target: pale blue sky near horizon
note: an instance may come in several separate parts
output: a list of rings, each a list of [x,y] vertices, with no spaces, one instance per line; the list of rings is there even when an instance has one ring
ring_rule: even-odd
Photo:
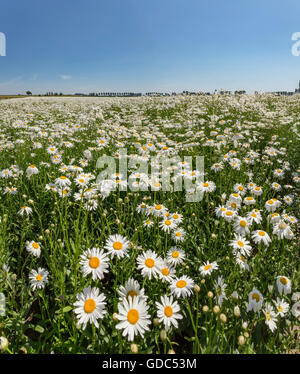
[[[36,94],[42,94],[49,91],[68,93],[81,93],[122,91],[146,92],[150,91],[169,92],[186,90],[195,91],[212,91],[216,89],[234,90],[243,89],[250,93],[255,90],[264,91],[294,90],[300,79],[300,57],[292,56],[291,49],[294,42],[290,39],[294,32],[300,32],[300,0],[294,0],[138,0],[53,0],[48,2],[39,0],[0,0],[0,31],[6,35],[6,56],[0,56],[0,94],[20,94],[29,90]]]

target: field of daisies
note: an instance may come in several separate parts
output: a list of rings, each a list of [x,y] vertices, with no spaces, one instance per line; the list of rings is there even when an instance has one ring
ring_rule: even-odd
[[[28,353],[97,353],[102,354],[125,353],[215,353],[299,353],[300,286],[299,249],[300,125],[300,96],[282,97],[258,94],[234,96],[223,95],[122,98],[30,98],[0,101],[0,349],[3,354]],[[98,174],[108,169],[97,161],[105,155],[116,164],[115,170],[100,181]],[[203,156],[204,166],[202,171],[195,167],[195,156]],[[166,175],[170,175],[170,189],[163,188],[162,181]],[[197,191],[202,198],[191,202],[188,196]],[[162,167],[162,157],[173,160],[168,167]],[[126,173],[119,171],[120,163],[127,166]],[[183,187],[178,190],[174,186],[179,180]]]

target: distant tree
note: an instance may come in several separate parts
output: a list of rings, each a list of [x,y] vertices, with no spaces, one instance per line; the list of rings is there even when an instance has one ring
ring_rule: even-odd
[[[28,95],[32,95],[32,92],[30,91],[26,91],[27,96]]]

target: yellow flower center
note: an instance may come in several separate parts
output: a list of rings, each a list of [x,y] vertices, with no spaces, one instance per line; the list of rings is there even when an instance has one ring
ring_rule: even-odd
[[[209,185],[206,181],[204,184],[203,182],[203,187],[208,187]]]
[[[178,288],[182,288],[186,287],[187,283],[185,280],[179,280],[178,282],[177,280],[176,287]]]
[[[61,176],[60,179],[64,180],[67,179],[65,176]]]
[[[94,299],[87,299],[85,302],[84,307],[84,311],[89,314],[93,312],[96,308],[96,303]]]
[[[167,268],[163,268],[161,271],[164,276],[170,275],[169,274],[169,270]]]
[[[94,269],[98,268],[99,264],[100,266],[100,261],[98,257],[92,257],[89,261],[89,263],[90,267]]]
[[[127,314],[127,319],[129,323],[133,325],[137,323],[139,319],[139,314],[138,310],[134,309],[130,309]]]
[[[165,225],[169,226],[170,225],[173,223],[169,220],[166,220],[165,223]]]
[[[257,293],[253,293],[252,298],[252,300],[256,300],[256,302],[259,302],[260,298],[260,297]]]
[[[238,241],[237,243],[240,247],[244,247],[244,243],[242,241]]]
[[[174,214],[173,217],[174,219],[178,219],[180,217],[176,214]]]
[[[268,203],[270,205],[274,204],[274,201],[273,200],[269,200]]]
[[[174,258],[178,258],[179,256],[179,252],[177,251],[173,251],[172,256]]]
[[[32,244],[32,247],[36,250],[40,249],[39,248],[39,244],[35,242]]]
[[[182,236],[181,235],[181,233],[180,232],[176,232],[175,236],[178,237]]]
[[[240,223],[241,228],[242,227],[246,227],[247,224],[245,220],[241,220]]]
[[[116,250],[121,250],[123,248],[123,244],[120,242],[118,241],[113,243],[113,248]]]
[[[232,216],[233,214],[234,213],[230,211],[226,211],[225,215],[226,213],[226,216]]]
[[[145,264],[148,268],[152,268],[154,265],[155,264],[153,259],[149,258],[145,260]]]
[[[204,267],[204,271],[205,271],[209,270],[212,266],[213,265],[209,264],[205,266]]]
[[[39,274],[36,276],[36,280],[39,282],[42,280],[42,276]]]
[[[173,310],[170,306],[166,306],[164,310],[164,312],[167,317],[171,317],[173,314]]]
[[[155,208],[157,210],[161,210],[162,208],[162,206],[160,205],[156,205]]]
[[[286,278],[285,277],[281,277],[280,280],[280,282],[284,285],[286,285],[288,283]]]
[[[265,232],[260,230],[259,233],[258,231],[259,236],[265,236]]]

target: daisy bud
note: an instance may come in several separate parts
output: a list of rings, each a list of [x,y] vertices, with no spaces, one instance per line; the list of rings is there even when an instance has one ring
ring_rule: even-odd
[[[131,352],[135,354],[138,353],[138,346],[137,345],[133,343],[134,344],[131,344],[130,348]]]
[[[229,258],[231,257],[227,256],[224,258],[228,261],[231,259]]]
[[[216,314],[218,314],[220,311],[220,307],[217,305],[216,304],[213,308],[213,312]]]
[[[168,354],[175,354],[175,351],[172,349],[171,348],[168,352]]]
[[[220,316],[220,320],[224,323],[228,322],[227,321],[227,318],[225,314],[221,313]]]
[[[29,205],[30,204],[33,204],[34,202],[34,201],[30,199],[31,200],[28,200]]]
[[[212,233],[211,235],[212,239],[215,239],[216,238],[216,234]]]
[[[207,294],[207,295],[209,298],[213,298],[214,296],[213,292],[209,291]]]
[[[118,219],[116,219],[116,224],[119,225],[120,224],[120,220]]]
[[[51,224],[51,227],[54,228],[55,226],[55,224]]]
[[[3,336],[1,336],[0,339],[0,351],[5,351],[7,349],[8,345],[8,340]]]
[[[241,344],[241,346],[245,344],[245,340],[244,336],[240,335],[238,338],[238,342],[240,346]]]
[[[209,311],[209,308],[206,304],[204,307],[203,305],[202,311],[206,313],[207,312]]]
[[[43,240],[43,236],[40,235],[39,238],[39,240]]]
[[[121,198],[118,199],[118,204],[121,204],[123,201],[123,199]]]
[[[159,324],[159,319],[158,318],[154,318],[153,320],[153,324],[154,326],[158,326]]]
[[[242,328],[246,330],[248,326],[248,323],[247,322],[243,322],[242,327]]]
[[[26,348],[25,347],[21,347],[20,349],[19,347],[19,354],[27,354],[28,353]]]
[[[102,214],[103,217],[106,217],[107,214],[104,212]]]
[[[16,274],[12,274],[11,276],[11,280],[14,281],[17,279],[17,275]]]
[[[236,317],[240,317],[240,310],[239,306],[235,306],[234,309],[234,314]]]
[[[270,293],[272,293],[274,288],[274,286],[272,285],[268,285],[268,289]]]
[[[205,284],[205,279],[202,279],[200,283],[203,284]]]
[[[249,333],[248,332],[244,332],[245,339],[246,338],[250,337],[249,336]]]
[[[194,288],[195,292],[200,292],[200,289],[199,285],[195,285]]]
[[[117,322],[118,320],[117,315],[119,315],[115,312],[114,314],[113,312],[113,318],[112,316],[113,320],[113,321]]]
[[[167,338],[167,334],[166,329],[165,331],[164,329],[160,331],[160,337],[162,341],[165,341]]]
[[[48,229],[46,229],[45,232],[48,236],[50,234],[50,230]]]
[[[27,198],[27,195],[26,196],[25,194],[21,196],[25,199]]]
[[[129,202],[129,198],[127,196],[124,198],[124,202],[127,203]]]
[[[232,297],[234,300],[238,300],[239,297],[237,292],[235,291],[234,291],[231,296],[232,296]]]

